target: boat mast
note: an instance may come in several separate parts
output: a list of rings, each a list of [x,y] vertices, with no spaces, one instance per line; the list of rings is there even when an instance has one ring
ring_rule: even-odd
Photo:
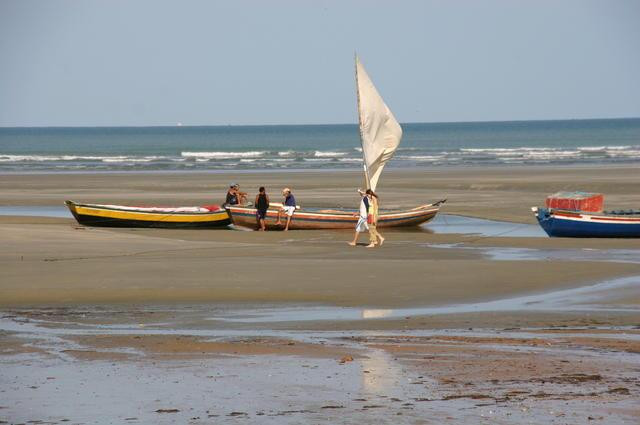
[[[362,148],[363,162],[363,167],[366,190],[370,188],[369,177],[367,166],[365,153],[364,149],[363,128],[363,120],[361,108],[360,95],[360,89],[358,77],[358,64],[359,60],[356,53],[354,53],[355,65],[356,91],[357,103],[359,126],[359,131],[361,144]]]

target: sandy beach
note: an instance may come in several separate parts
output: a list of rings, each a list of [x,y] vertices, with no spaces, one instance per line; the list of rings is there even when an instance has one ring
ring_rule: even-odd
[[[3,264],[0,304],[175,301],[314,302],[336,305],[387,307],[437,305],[507,297],[515,294],[574,286],[620,276],[638,274],[638,265],[630,263],[541,258],[529,261],[487,261],[485,254],[471,247],[503,247],[539,249],[637,249],[636,240],[612,239],[589,240],[511,237],[508,231],[497,235],[431,234],[428,225],[419,229],[389,230],[386,248],[373,250],[353,249],[345,245],[351,234],[344,231],[250,232],[219,230],[106,229],[81,227],[70,218],[0,217],[3,242],[0,254]],[[351,206],[358,200],[353,189],[359,181],[358,172],[285,172],[281,173],[195,174],[97,174],[5,175],[0,181],[0,205],[23,206],[59,205],[65,200],[142,205],[198,205],[220,203],[229,180],[238,181],[246,191],[264,183],[275,198],[280,187],[293,186],[299,204],[306,206]],[[623,195],[630,184],[640,184],[640,175],[627,168],[582,167],[562,170],[540,167],[402,171],[390,170],[380,191],[384,207],[406,207],[447,197],[442,213],[506,220],[516,224],[535,221],[528,207],[542,204],[547,193],[559,190],[603,191],[608,206],[640,204],[640,199]]]
[[[237,230],[106,229],[82,227],[69,217],[0,216],[0,341],[1,383],[0,420],[97,423],[91,409],[131,423],[197,423],[244,418],[254,423],[293,423],[325,421],[355,423],[371,420],[377,412],[405,423],[431,423],[427,412],[441,412],[439,423],[485,420],[495,423],[587,423],[636,423],[640,415],[639,342],[640,247],[635,239],[558,239],[512,235],[517,229],[535,223],[529,207],[542,204],[546,195],[561,190],[603,191],[608,209],[639,205],[640,174],[632,167],[579,167],[561,169],[549,167],[454,168],[404,171],[389,169],[379,190],[383,207],[406,207],[447,198],[442,214],[505,221],[499,234],[438,232],[424,228],[387,231],[385,246],[375,250],[347,246],[351,231],[252,232]],[[7,174],[0,177],[0,206],[36,207],[61,205],[64,200],[142,205],[201,205],[221,202],[228,182],[236,181],[252,195],[261,184],[274,196],[285,186],[293,187],[298,203],[304,206],[354,206],[359,172],[308,172],[271,173]],[[85,407],[74,411],[65,396],[82,385],[90,392],[75,395]],[[194,385],[201,389],[194,400],[179,395],[183,388]],[[110,376],[108,387],[91,382],[91,375]],[[130,386],[131,390],[119,395],[109,387]],[[140,384],[153,389],[142,397]]]

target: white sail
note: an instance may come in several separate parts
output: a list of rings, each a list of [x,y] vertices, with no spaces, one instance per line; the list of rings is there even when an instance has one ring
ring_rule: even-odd
[[[385,164],[394,154],[400,142],[402,135],[402,130],[399,124],[379,94],[358,58],[356,56],[356,77],[360,131],[363,152],[365,179],[368,187],[375,191],[379,178]]]

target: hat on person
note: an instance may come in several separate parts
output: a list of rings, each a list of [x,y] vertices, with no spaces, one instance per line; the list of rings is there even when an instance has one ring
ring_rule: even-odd
[[[229,187],[234,187],[239,186],[237,183],[232,182]]]

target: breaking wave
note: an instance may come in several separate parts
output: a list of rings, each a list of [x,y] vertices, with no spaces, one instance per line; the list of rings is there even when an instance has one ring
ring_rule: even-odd
[[[221,152],[181,152],[181,156],[187,158],[214,159],[225,159],[248,158],[252,158],[264,156],[268,152],[264,151],[260,151],[238,152],[229,151],[227,152],[223,151]]]
[[[359,168],[362,161],[361,147],[353,147],[342,150],[287,149],[232,151],[182,151],[172,155],[123,155],[27,154],[0,154],[0,171],[93,170],[193,170],[222,169],[283,169],[308,168],[312,169],[333,168]],[[640,162],[640,145],[603,145],[599,146],[558,147],[468,148],[436,149],[411,146],[398,149],[388,167],[470,165],[617,163]]]
[[[324,151],[315,151],[313,156],[320,158],[338,158],[346,156],[349,153],[345,152]]]

